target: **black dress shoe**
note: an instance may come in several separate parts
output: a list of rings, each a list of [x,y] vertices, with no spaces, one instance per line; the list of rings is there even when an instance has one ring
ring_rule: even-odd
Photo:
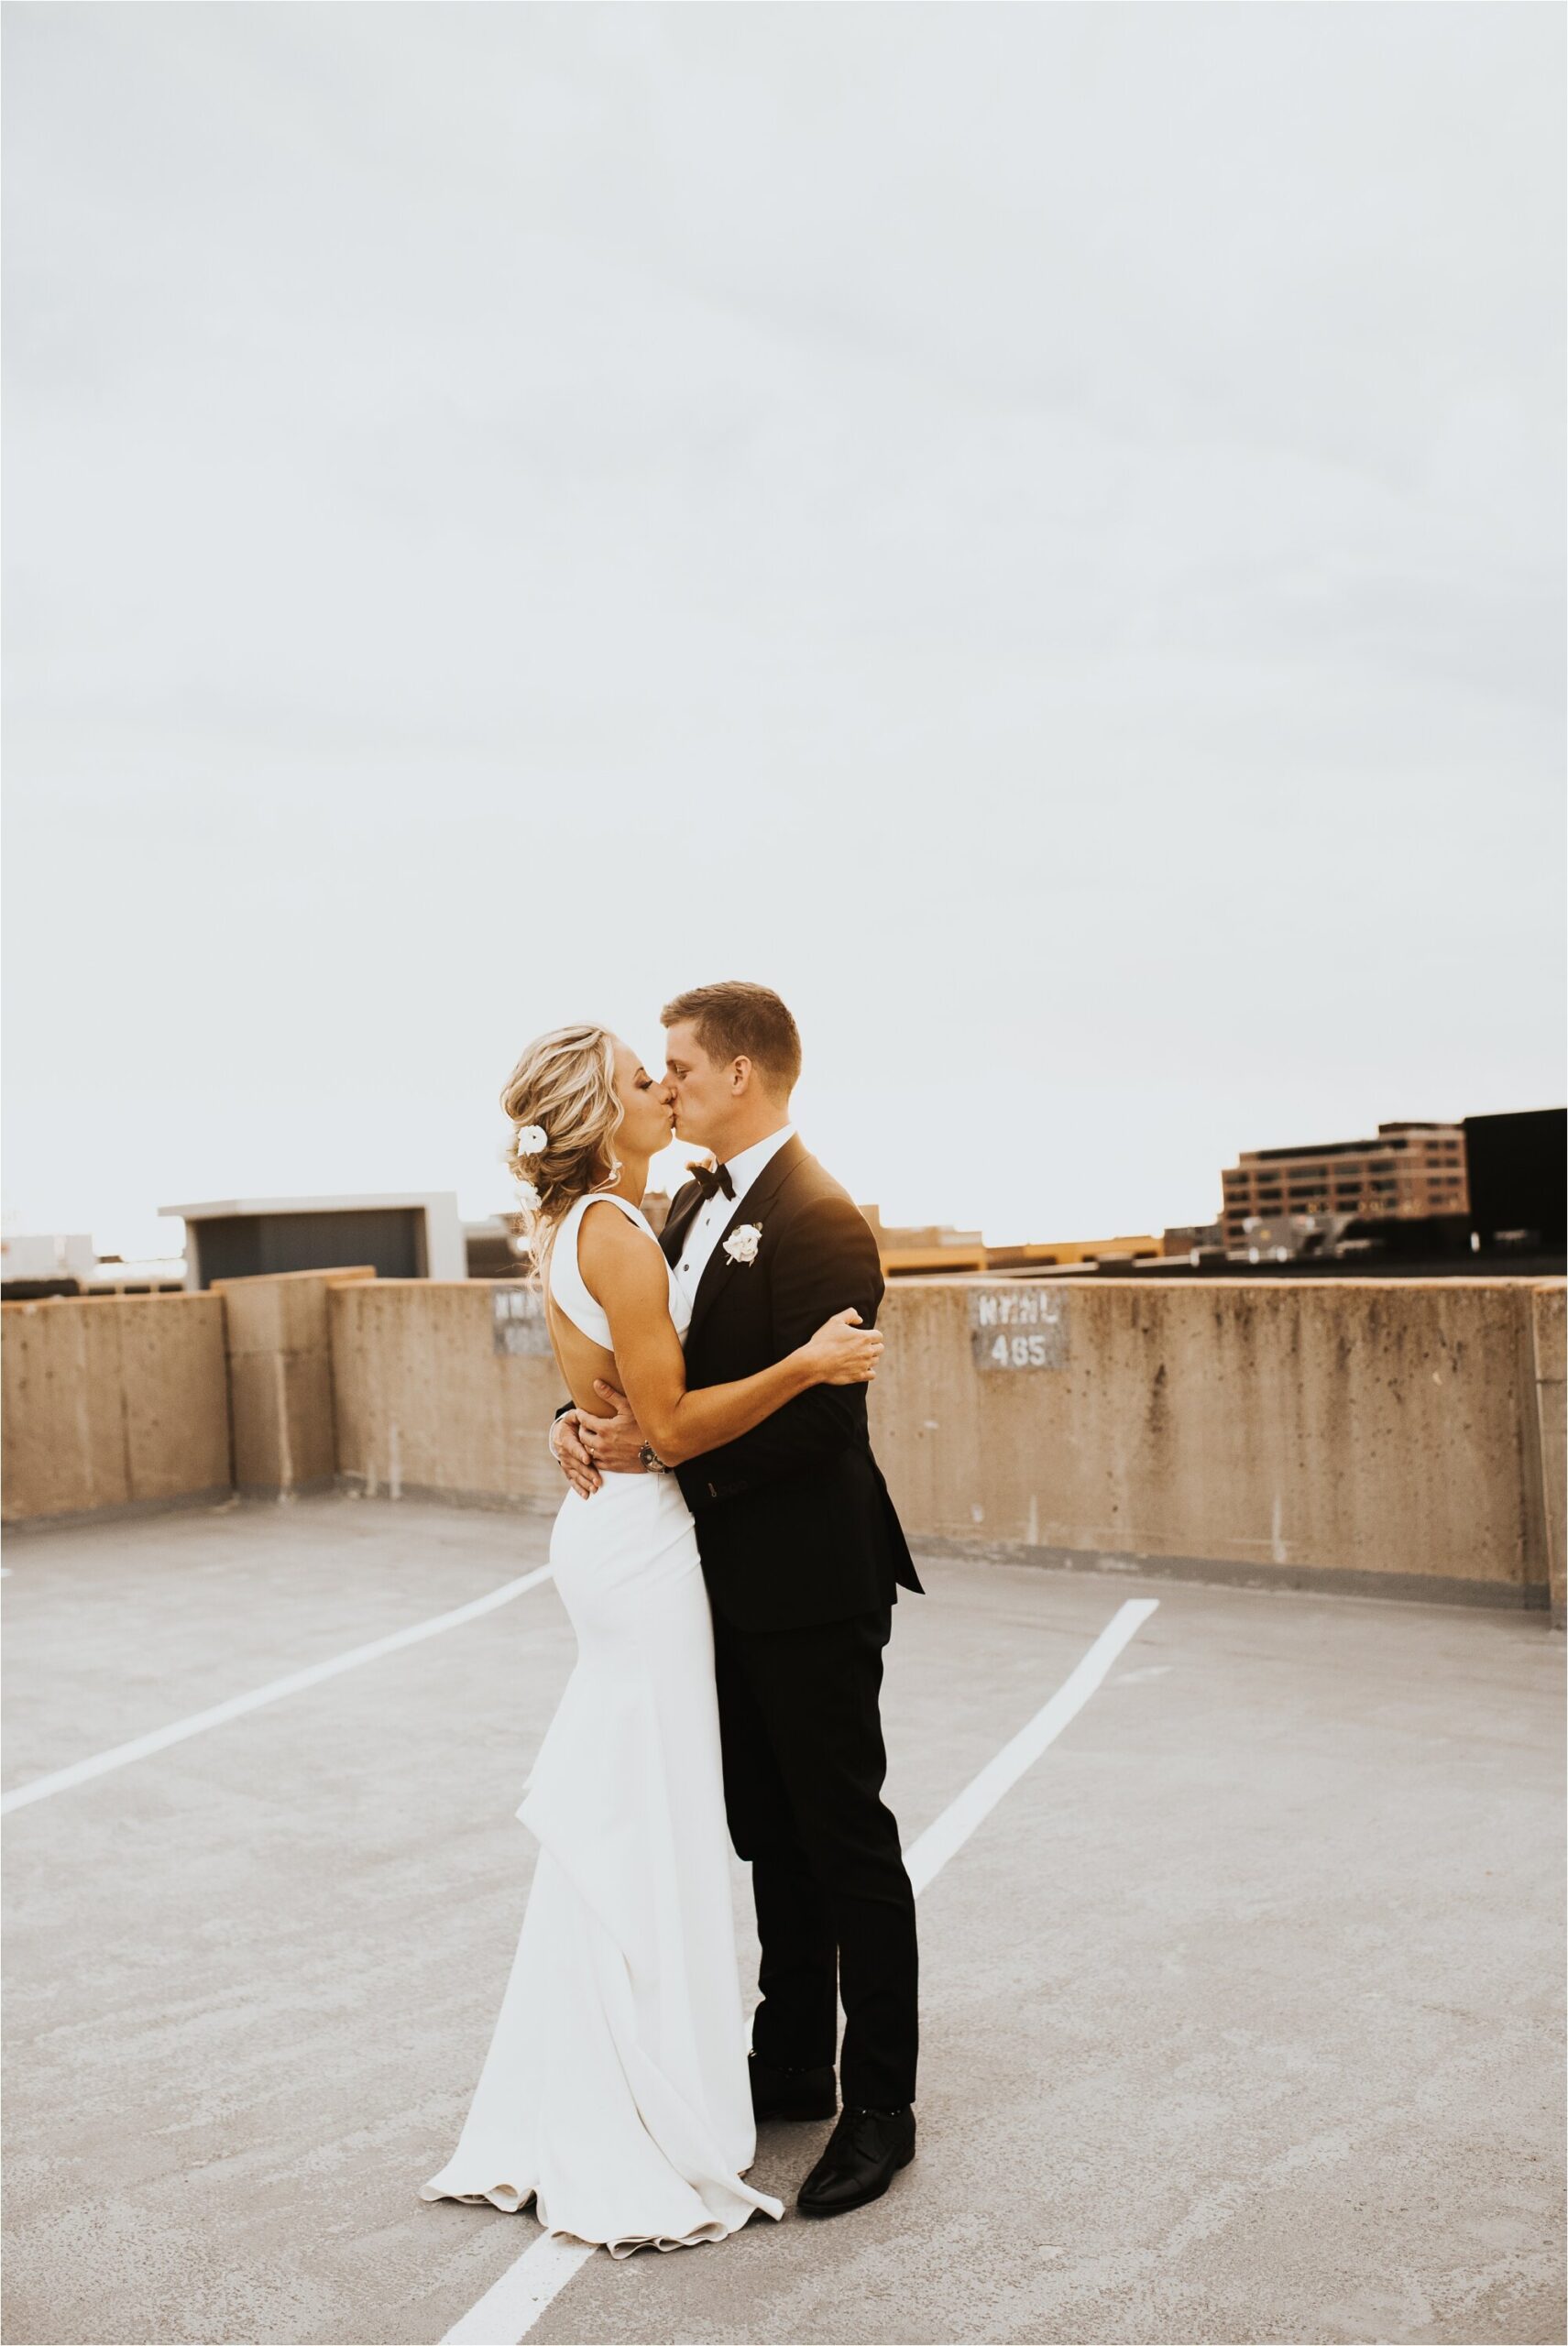
[[[884,2193],[896,2171],[910,2163],[915,2155],[916,2122],[912,2107],[891,2111],[845,2108],[822,2155],[802,2185],[795,2202],[802,2214],[817,2217],[836,2215],[861,2207]]]
[[[752,2054],[749,2060],[751,2102],[755,2120],[810,2121],[834,2117],[838,2109],[836,2072],[832,2065],[800,2068],[776,2066]]]

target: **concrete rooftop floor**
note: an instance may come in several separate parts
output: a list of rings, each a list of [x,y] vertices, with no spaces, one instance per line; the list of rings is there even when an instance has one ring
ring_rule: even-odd
[[[1536,1617],[927,1558],[927,1597],[900,1603],[888,1660],[889,1798],[909,1844],[1047,1699],[1129,1595],[1159,1599],[1098,1691],[921,1894],[923,2030],[919,2156],[882,2202],[832,2224],[757,2222],[722,2246],[587,2262],[529,2332],[538,2341],[1508,2341],[1552,2346],[1568,2333],[1563,2295],[1563,1641]],[[548,1580],[497,1607],[14,1810],[5,1822],[5,2339],[14,2346],[74,2341],[439,2341],[540,2234],[532,2217],[416,2198],[455,2141],[510,1967],[534,1848],[512,1811],[572,1661],[571,1630]],[[546,1518],[330,1497],[25,1532],[7,1543],[5,1785],[11,1789],[477,1598],[545,1561]],[[751,2180],[789,2198],[828,2129],[764,2127]],[[755,1968],[744,1869],[734,1866],[746,1979]]]

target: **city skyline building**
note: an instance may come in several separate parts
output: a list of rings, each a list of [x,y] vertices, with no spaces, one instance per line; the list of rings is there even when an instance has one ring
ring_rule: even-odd
[[[1399,1120],[1378,1124],[1376,1137],[1270,1147],[1242,1152],[1236,1165],[1222,1171],[1222,1222],[1227,1246],[1245,1246],[1253,1224],[1281,1222],[1291,1217],[1334,1215],[1407,1220],[1468,1211],[1468,1190],[1464,1129],[1459,1124]]]

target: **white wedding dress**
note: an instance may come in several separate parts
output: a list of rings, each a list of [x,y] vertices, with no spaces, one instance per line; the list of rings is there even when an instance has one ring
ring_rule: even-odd
[[[545,2231],[625,2254],[649,2243],[663,2250],[726,2238],[759,2210],[782,2219],[784,2205],[741,2180],[756,2152],[735,1941],[709,1608],[690,1514],[673,1474],[609,1474],[587,1500],[568,1490],[552,1532],[550,1564],[577,1638],[578,1657],[515,1813],[541,1844],[518,1944],[488,2054],[455,2150],[419,2196],[484,2201],[514,2212],[532,2198]],[[627,1201],[604,1193],[577,1200],[562,1222],[548,1268],[555,1309],[608,1350],[610,1329],[577,1268],[577,1231],[587,1206],[601,1201],[626,1212],[655,1245],[645,1221]],[[670,1273],[671,1316],[684,1338],[691,1308]]]

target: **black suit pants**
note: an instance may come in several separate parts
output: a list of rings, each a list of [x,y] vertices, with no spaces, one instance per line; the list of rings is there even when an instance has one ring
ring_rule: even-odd
[[[887,1765],[879,1710],[883,1650],[891,1631],[892,1607],[800,1628],[743,1632],[715,1614],[716,1664],[728,1818],[735,1848],[751,1864],[762,1957],[752,2044],[758,2057],[785,2066],[831,2066],[837,2046],[839,1998],[845,2016],[839,2088],[845,2106],[898,2108],[915,2099],[917,2045],[917,1956],[914,1894],[903,1860],[896,1822],[880,1796]]]

